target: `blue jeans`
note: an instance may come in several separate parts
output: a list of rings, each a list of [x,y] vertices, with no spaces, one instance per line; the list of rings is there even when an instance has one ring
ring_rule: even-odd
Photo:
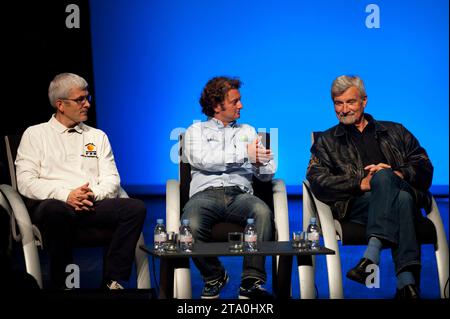
[[[269,207],[259,198],[251,194],[246,193],[237,187],[221,187],[217,188],[210,188],[193,195],[184,207],[183,212],[182,219],[189,219],[194,238],[198,242],[211,242],[211,230],[213,225],[220,222],[226,222],[235,223],[244,226],[246,225],[247,218],[254,218],[258,236],[257,241],[267,241],[272,240],[273,234],[273,214]],[[225,270],[218,257],[207,257],[205,258],[193,258],[193,262],[199,270],[205,282],[218,279],[222,276]],[[244,259],[242,279],[252,277],[266,282],[265,259],[263,256],[246,257]]]
[[[391,248],[392,254],[397,274],[406,267],[415,265],[420,267],[420,247],[417,241],[415,227],[416,221],[421,215],[420,209],[415,205],[414,193],[407,182],[399,177],[389,169],[383,169],[376,173],[372,178],[370,184],[371,190],[358,197],[351,202],[349,207],[348,220],[366,225],[366,232],[367,238],[376,237],[380,239]]]

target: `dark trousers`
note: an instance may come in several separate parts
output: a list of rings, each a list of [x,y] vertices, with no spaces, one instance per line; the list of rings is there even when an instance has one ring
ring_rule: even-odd
[[[130,275],[135,253],[135,247],[141,233],[146,214],[145,204],[139,200],[127,198],[119,198],[115,199],[106,199],[95,203],[94,210],[89,212],[85,211],[78,212],[64,202],[53,199],[38,201],[26,199],[25,202],[29,209],[32,222],[38,227],[42,235],[44,248],[49,253],[50,263],[50,272],[51,288],[65,288],[65,269],[67,265],[72,263],[72,250],[74,246],[75,231],[81,232],[85,229],[109,230],[113,234],[104,259],[103,280],[127,280]]]
[[[410,266],[416,266],[420,269],[420,247],[416,237],[415,225],[417,220],[420,216],[420,210],[415,204],[414,194],[408,183],[399,177],[389,169],[383,169],[373,176],[370,184],[371,190],[363,195],[353,200],[349,208],[349,213],[347,218],[351,221],[360,223],[366,225],[366,233],[368,238],[374,236],[382,240],[391,249],[396,271],[398,273]],[[411,267],[413,271],[416,271],[417,267]]]
[[[207,189],[192,196],[183,209],[182,219],[189,219],[194,238],[199,242],[212,242],[212,237],[211,230],[213,225],[220,222],[225,222],[234,223],[245,226],[247,222],[247,218],[254,218],[258,236],[256,241],[267,241],[272,240],[273,234],[273,214],[269,207],[262,200],[255,196],[244,192],[237,187],[220,187]],[[218,257],[207,257],[205,258],[193,258],[193,262],[199,270],[204,280],[209,281],[215,280],[221,277],[225,270]],[[265,260],[264,256],[244,256],[242,279],[251,277],[266,281]]]

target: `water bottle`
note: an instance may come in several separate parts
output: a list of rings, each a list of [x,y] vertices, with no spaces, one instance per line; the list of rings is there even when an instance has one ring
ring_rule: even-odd
[[[253,252],[257,251],[257,232],[256,227],[254,223],[254,219],[252,218],[248,218],[247,220],[247,224],[244,231],[244,242],[245,250],[249,252]]]
[[[320,232],[319,227],[317,224],[316,219],[315,217],[311,217],[310,222],[307,229],[308,238],[311,249],[319,249],[320,247]]]
[[[179,231],[179,235],[180,247],[181,251],[186,252],[192,252],[193,244],[193,237],[192,232],[189,225],[189,220],[187,219],[183,219]]]
[[[163,252],[164,250],[164,245],[167,239],[167,234],[163,219],[157,219],[157,223],[154,230],[154,250],[156,251]]]

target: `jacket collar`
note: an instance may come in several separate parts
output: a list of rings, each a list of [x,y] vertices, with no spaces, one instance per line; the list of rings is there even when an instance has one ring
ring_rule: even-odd
[[[55,118],[55,114],[53,114],[49,121],[48,121],[51,127],[57,131],[58,133],[62,134],[70,130],[75,130],[76,132],[81,134],[84,130],[84,125],[82,122],[78,123],[75,127],[71,128],[68,128],[61,123]]]
[[[215,129],[221,129],[225,127],[221,121],[213,117],[209,117],[207,122],[206,122],[208,127]],[[236,127],[237,123],[236,121],[233,121],[228,124],[228,127]]]
[[[366,113],[364,113],[364,117],[370,122],[374,122],[373,123],[375,127],[375,130],[377,133],[387,131],[387,128],[381,123],[375,120],[370,114]],[[347,134],[347,132],[344,124],[340,123],[339,123],[334,131],[334,136],[337,137]]]

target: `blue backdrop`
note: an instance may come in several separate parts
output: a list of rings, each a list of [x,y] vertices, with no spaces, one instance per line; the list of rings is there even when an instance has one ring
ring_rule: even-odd
[[[178,132],[188,127],[195,120],[203,120],[198,100],[202,88],[208,79],[217,75],[239,76],[244,84],[241,90],[244,105],[241,121],[273,132],[278,138],[278,176],[291,186],[299,186],[304,177],[309,157],[310,131],[323,130],[337,123],[329,93],[332,80],[341,74],[358,74],[365,80],[368,97],[367,111],[377,118],[401,122],[412,131],[428,151],[435,167],[434,185],[448,185],[449,151],[448,89],[449,85],[448,0],[387,1],[273,0],[260,1],[238,0],[166,0],[162,1],[92,0],[90,4],[95,87],[98,126],[109,134],[123,185],[162,186],[168,178],[177,178],[177,164],[170,159]]]

